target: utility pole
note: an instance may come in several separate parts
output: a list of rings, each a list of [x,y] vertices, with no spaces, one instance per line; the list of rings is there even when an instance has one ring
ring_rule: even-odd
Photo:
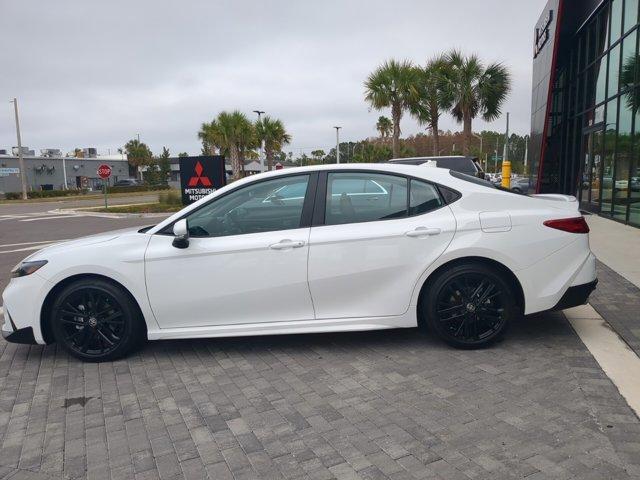
[[[264,141],[265,140],[261,139],[261,145],[260,160],[261,172],[265,172],[264,165]],[[261,121],[261,115],[265,113],[264,111],[256,110],[252,111],[258,115],[258,122],[260,125]]]
[[[334,127],[336,130],[336,156],[337,164],[341,163],[340,162],[340,156],[339,143],[340,145],[339,136],[339,130],[343,127],[338,126],[334,126]]]
[[[524,162],[524,166],[525,174],[527,169],[526,170],[528,159],[528,151],[529,135],[526,135],[525,138],[525,145]]]
[[[22,196],[22,200],[27,200],[26,172],[23,155],[19,122],[18,107],[17,99],[15,98],[11,101],[14,105],[14,111],[15,115],[16,131],[18,147],[18,153],[20,173],[21,180]]]

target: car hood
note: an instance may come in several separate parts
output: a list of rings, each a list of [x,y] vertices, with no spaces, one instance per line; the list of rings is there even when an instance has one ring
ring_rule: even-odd
[[[56,253],[56,252],[90,245],[109,241],[127,234],[137,233],[140,227],[132,227],[134,228],[129,228],[111,231],[70,240],[54,243],[39,250],[23,260],[31,260],[40,257],[44,254]]]

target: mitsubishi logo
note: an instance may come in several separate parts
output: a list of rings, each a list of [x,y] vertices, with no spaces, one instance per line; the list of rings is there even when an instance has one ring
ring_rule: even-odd
[[[195,166],[195,176],[193,176],[189,179],[188,184],[189,187],[196,187],[200,183],[205,187],[211,187],[212,183],[207,176],[202,176],[203,168],[199,160]]]

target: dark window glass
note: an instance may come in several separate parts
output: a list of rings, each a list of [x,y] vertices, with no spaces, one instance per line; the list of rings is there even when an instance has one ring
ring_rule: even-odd
[[[615,180],[613,184],[614,198],[614,217],[626,222],[627,199],[629,188],[629,170],[632,157],[632,127],[633,111],[626,103],[623,96],[621,97],[618,124],[618,132],[615,163]]]
[[[637,24],[638,16],[638,0],[625,0],[624,23],[624,31],[626,32]]]
[[[587,30],[587,45],[586,52],[587,56],[586,63],[588,65],[592,63],[595,59],[597,55],[597,22],[593,21],[589,26]]]
[[[428,183],[412,179],[410,189],[410,215],[420,215],[436,209],[442,206],[443,204],[442,200],[435,186]]]
[[[365,222],[398,218],[407,216],[407,178],[391,175],[360,172],[352,173],[330,173],[328,177],[325,218],[325,224],[330,225]]]
[[[620,78],[620,89],[624,90],[631,87],[636,82],[636,54],[637,32],[636,30],[623,39],[622,56],[622,60]]]
[[[613,188],[613,174],[615,154],[616,127],[617,119],[617,100],[615,99],[608,102],[607,107],[605,132],[604,147],[604,155],[602,185],[601,191],[602,201],[601,211],[605,214],[610,214]]]
[[[194,237],[215,237],[255,233],[300,228],[304,199],[309,179],[309,175],[298,175],[260,182],[240,188],[216,200],[195,211],[187,216],[190,235]]]
[[[614,43],[621,37],[622,29],[622,8],[623,0],[613,0],[611,6],[611,16],[610,39],[610,44]]]
[[[598,104],[602,102],[606,99],[606,85],[607,57],[605,56],[596,62],[594,67],[597,78],[596,81],[595,100],[595,104]]]
[[[635,152],[632,156],[631,161],[629,184],[630,195],[629,202],[629,222],[637,226],[640,226],[640,144],[640,109],[636,108],[632,108],[635,113],[634,136],[636,144]],[[633,103],[628,103],[626,108],[633,107]],[[623,97],[625,102],[630,102],[628,98]]]
[[[608,71],[609,69],[608,88],[608,96],[610,97],[618,93],[619,75],[620,49],[620,44],[619,44],[609,52],[609,64]]]

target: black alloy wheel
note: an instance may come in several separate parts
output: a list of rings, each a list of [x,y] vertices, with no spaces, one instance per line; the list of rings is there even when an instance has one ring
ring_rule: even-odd
[[[108,282],[100,280],[82,280],[64,288],[54,303],[51,312],[52,328],[56,341],[75,357],[88,361],[97,361],[112,360],[124,356],[139,344],[143,337],[142,321],[133,300],[120,288]]]
[[[434,330],[449,344],[461,348],[470,348],[486,346],[501,338],[505,333],[510,322],[518,311],[510,284],[504,280],[500,274],[482,264],[458,265],[440,274],[430,286],[422,310],[427,316],[427,324]]]

